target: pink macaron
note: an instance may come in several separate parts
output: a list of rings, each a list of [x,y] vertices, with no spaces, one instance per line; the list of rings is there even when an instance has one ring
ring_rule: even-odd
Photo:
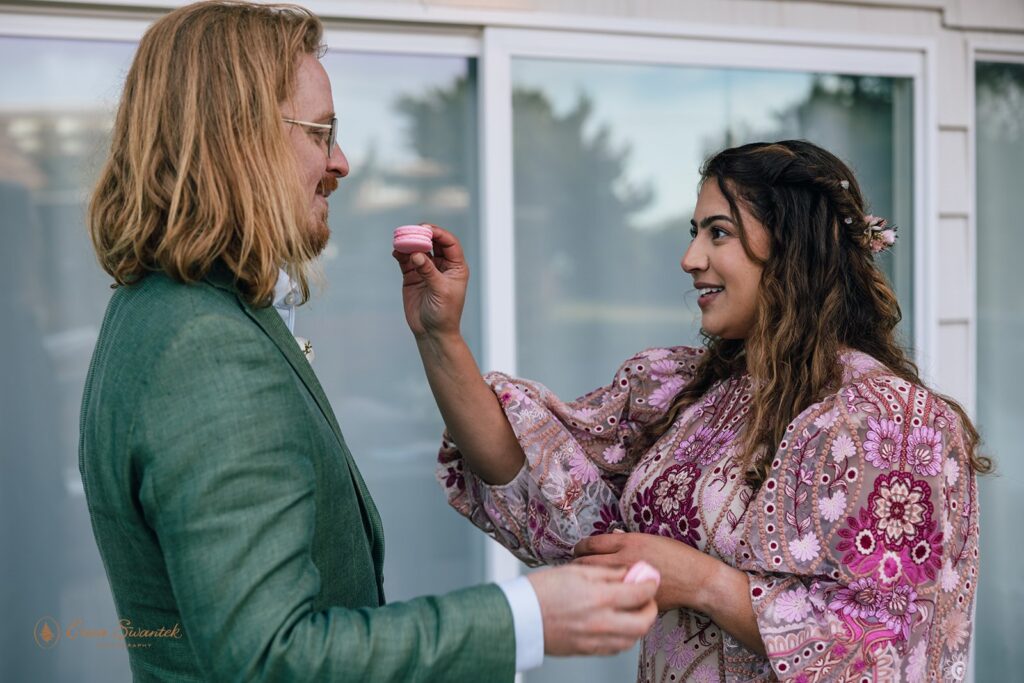
[[[661,578],[658,570],[648,563],[641,560],[631,566],[623,580],[624,583],[639,583],[643,581],[653,580],[659,586]]]
[[[432,231],[430,227],[419,225],[407,225],[398,227],[394,230],[393,243],[393,249],[401,253],[408,254],[419,252],[430,252],[432,249]]]

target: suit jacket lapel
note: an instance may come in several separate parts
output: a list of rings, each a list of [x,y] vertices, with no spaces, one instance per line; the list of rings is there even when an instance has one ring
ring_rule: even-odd
[[[249,316],[277,346],[309,391],[338,439],[343,455],[354,481],[365,528],[371,543],[374,558],[378,571],[379,584],[384,552],[382,527],[379,514],[344,439],[328,400],[316,376],[296,341],[274,307],[255,307],[249,304],[235,286],[233,276],[227,268],[218,262],[206,279],[213,285],[232,293]],[[379,589],[383,603],[382,585]]]

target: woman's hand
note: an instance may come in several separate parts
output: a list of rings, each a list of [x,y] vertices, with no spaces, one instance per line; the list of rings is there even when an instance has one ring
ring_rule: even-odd
[[[391,254],[399,264],[403,275],[403,303],[407,322],[414,335],[418,338],[429,336],[458,335],[469,276],[469,272],[460,243],[454,235],[436,225],[424,224],[431,228],[433,233],[433,255],[420,253],[406,254],[395,251]]]
[[[628,533],[615,532],[588,537],[582,540],[573,548],[578,563],[614,567],[628,567],[642,559],[658,569],[662,579],[655,597],[660,611],[683,607],[687,607],[703,611],[704,598],[714,573],[722,562],[684,543],[670,538],[644,533]]]
[[[707,615],[720,627],[737,639],[749,649],[764,656],[765,652],[749,593],[749,581],[745,573],[680,541],[651,534],[615,532],[584,538],[574,548],[575,562],[612,567],[627,567],[640,560],[644,560],[655,567],[661,575],[661,582],[655,597],[660,612],[685,606]]]

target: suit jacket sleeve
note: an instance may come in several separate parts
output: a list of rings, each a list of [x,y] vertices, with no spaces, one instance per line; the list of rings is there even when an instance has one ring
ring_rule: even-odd
[[[295,376],[285,363],[267,362],[281,352],[257,328],[219,316],[198,316],[189,323],[155,360],[136,414],[134,463],[141,507],[159,542],[184,628],[205,676],[211,680],[330,680],[334,681],[511,680],[514,674],[514,641],[511,612],[499,588],[491,585],[374,608],[313,608],[321,581],[311,553],[315,514],[314,492],[316,483],[308,436],[310,409],[294,386]]]

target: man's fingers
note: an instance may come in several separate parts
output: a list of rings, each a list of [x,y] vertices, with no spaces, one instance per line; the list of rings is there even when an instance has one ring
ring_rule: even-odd
[[[637,584],[623,584],[619,586],[609,586],[609,605],[618,610],[639,610],[653,600],[657,590],[657,585],[652,581],[645,581]]]
[[[582,573],[584,578],[593,581],[616,583],[620,583],[624,578],[628,569],[627,567],[614,565],[586,564],[582,558],[578,562],[576,561],[570,566],[574,566],[576,571]],[[587,557],[588,560],[608,560],[597,556]]]

